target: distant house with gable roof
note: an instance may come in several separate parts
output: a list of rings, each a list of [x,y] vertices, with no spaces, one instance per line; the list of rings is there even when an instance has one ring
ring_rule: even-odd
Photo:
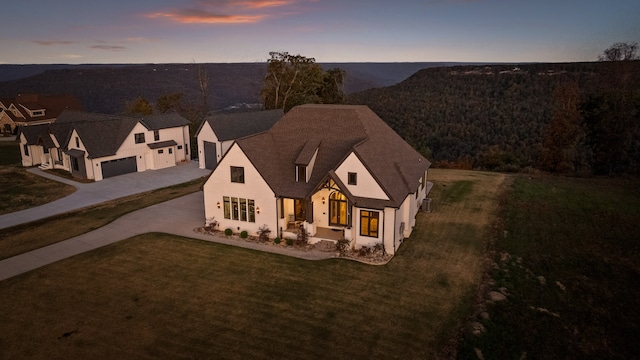
[[[272,127],[284,114],[280,108],[276,110],[258,111],[249,111],[218,113],[208,116],[204,119],[200,127],[196,133],[198,152],[199,168],[204,169],[214,169],[221,158],[231,146],[236,139],[266,131]]]
[[[159,169],[172,166],[190,160],[189,147],[189,121],[176,113],[168,114],[152,115],[142,118],[81,112],[65,110],[54,123],[19,127],[17,138],[19,142],[23,166],[39,166],[44,169],[54,168],[67,170],[75,177],[97,180],[128,173]]]
[[[235,233],[245,230],[254,235],[265,225],[274,237],[295,238],[297,232],[304,230],[310,237],[311,242],[345,239],[355,248],[381,245],[387,254],[394,254],[405,238],[410,235],[415,225],[415,217],[432,186],[426,176],[431,163],[410,146],[368,107],[352,105],[303,105],[292,109],[267,131],[238,139],[230,147],[204,185],[205,223],[216,221],[221,229],[231,228]]]
[[[83,110],[82,106],[77,98],[71,95],[59,95],[21,94],[14,98],[0,99],[0,131],[6,134],[15,132],[18,126],[28,126],[52,123],[65,110]]]

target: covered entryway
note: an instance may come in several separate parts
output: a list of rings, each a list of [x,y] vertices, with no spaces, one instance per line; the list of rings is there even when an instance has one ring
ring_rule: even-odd
[[[204,148],[205,168],[214,170],[217,166],[217,150],[216,143],[204,141]]]
[[[85,162],[84,160],[85,152],[81,150],[75,149],[66,150],[66,154],[70,156],[70,171],[73,176],[82,178],[86,179],[87,178]]]
[[[135,172],[137,171],[137,167],[136,156],[130,157],[101,162],[102,174],[102,178],[107,178],[111,177],[125,174]]]

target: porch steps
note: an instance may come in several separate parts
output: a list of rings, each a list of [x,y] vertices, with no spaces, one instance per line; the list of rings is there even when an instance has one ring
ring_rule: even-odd
[[[38,166],[38,168],[42,170],[44,170],[51,169],[52,167],[50,163],[44,163]]]

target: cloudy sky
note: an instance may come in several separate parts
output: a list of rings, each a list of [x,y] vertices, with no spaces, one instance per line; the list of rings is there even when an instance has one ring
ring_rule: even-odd
[[[12,64],[65,63],[128,63],[265,62],[270,51],[283,51],[315,58],[319,62],[407,62],[430,61],[481,62],[538,62],[593,61],[606,48],[615,42],[640,42],[640,0],[249,0],[20,0],[3,4],[3,18],[0,22],[0,63]]]

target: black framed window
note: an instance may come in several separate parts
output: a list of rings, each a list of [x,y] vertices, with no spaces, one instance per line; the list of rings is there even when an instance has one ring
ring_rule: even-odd
[[[154,130],[154,141],[159,141],[160,139],[160,137],[159,130]]]
[[[231,166],[230,168],[231,178],[231,182],[239,183],[243,183],[245,182],[244,177],[244,169],[243,167],[239,167]]]
[[[360,213],[360,235],[364,236],[373,237],[378,237],[379,212],[375,211],[361,210]]]
[[[297,165],[296,167],[297,177],[296,181],[299,182],[306,182],[306,166]]]
[[[357,185],[357,173],[353,172],[348,172],[348,184],[351,185]]]
[[[224,209],[224,218],[226,219],[230,219],[231,217],[231,212],[230,197],[226,196],[223,197]]]
[[[29,149],[28,144],[24,144],[23,147],[24,152],[25,156],[29,156]]]
[[[137,144],[140,143],[145,143],[145,134],[143,133],[138,133],[134,134],[135,143]]]

